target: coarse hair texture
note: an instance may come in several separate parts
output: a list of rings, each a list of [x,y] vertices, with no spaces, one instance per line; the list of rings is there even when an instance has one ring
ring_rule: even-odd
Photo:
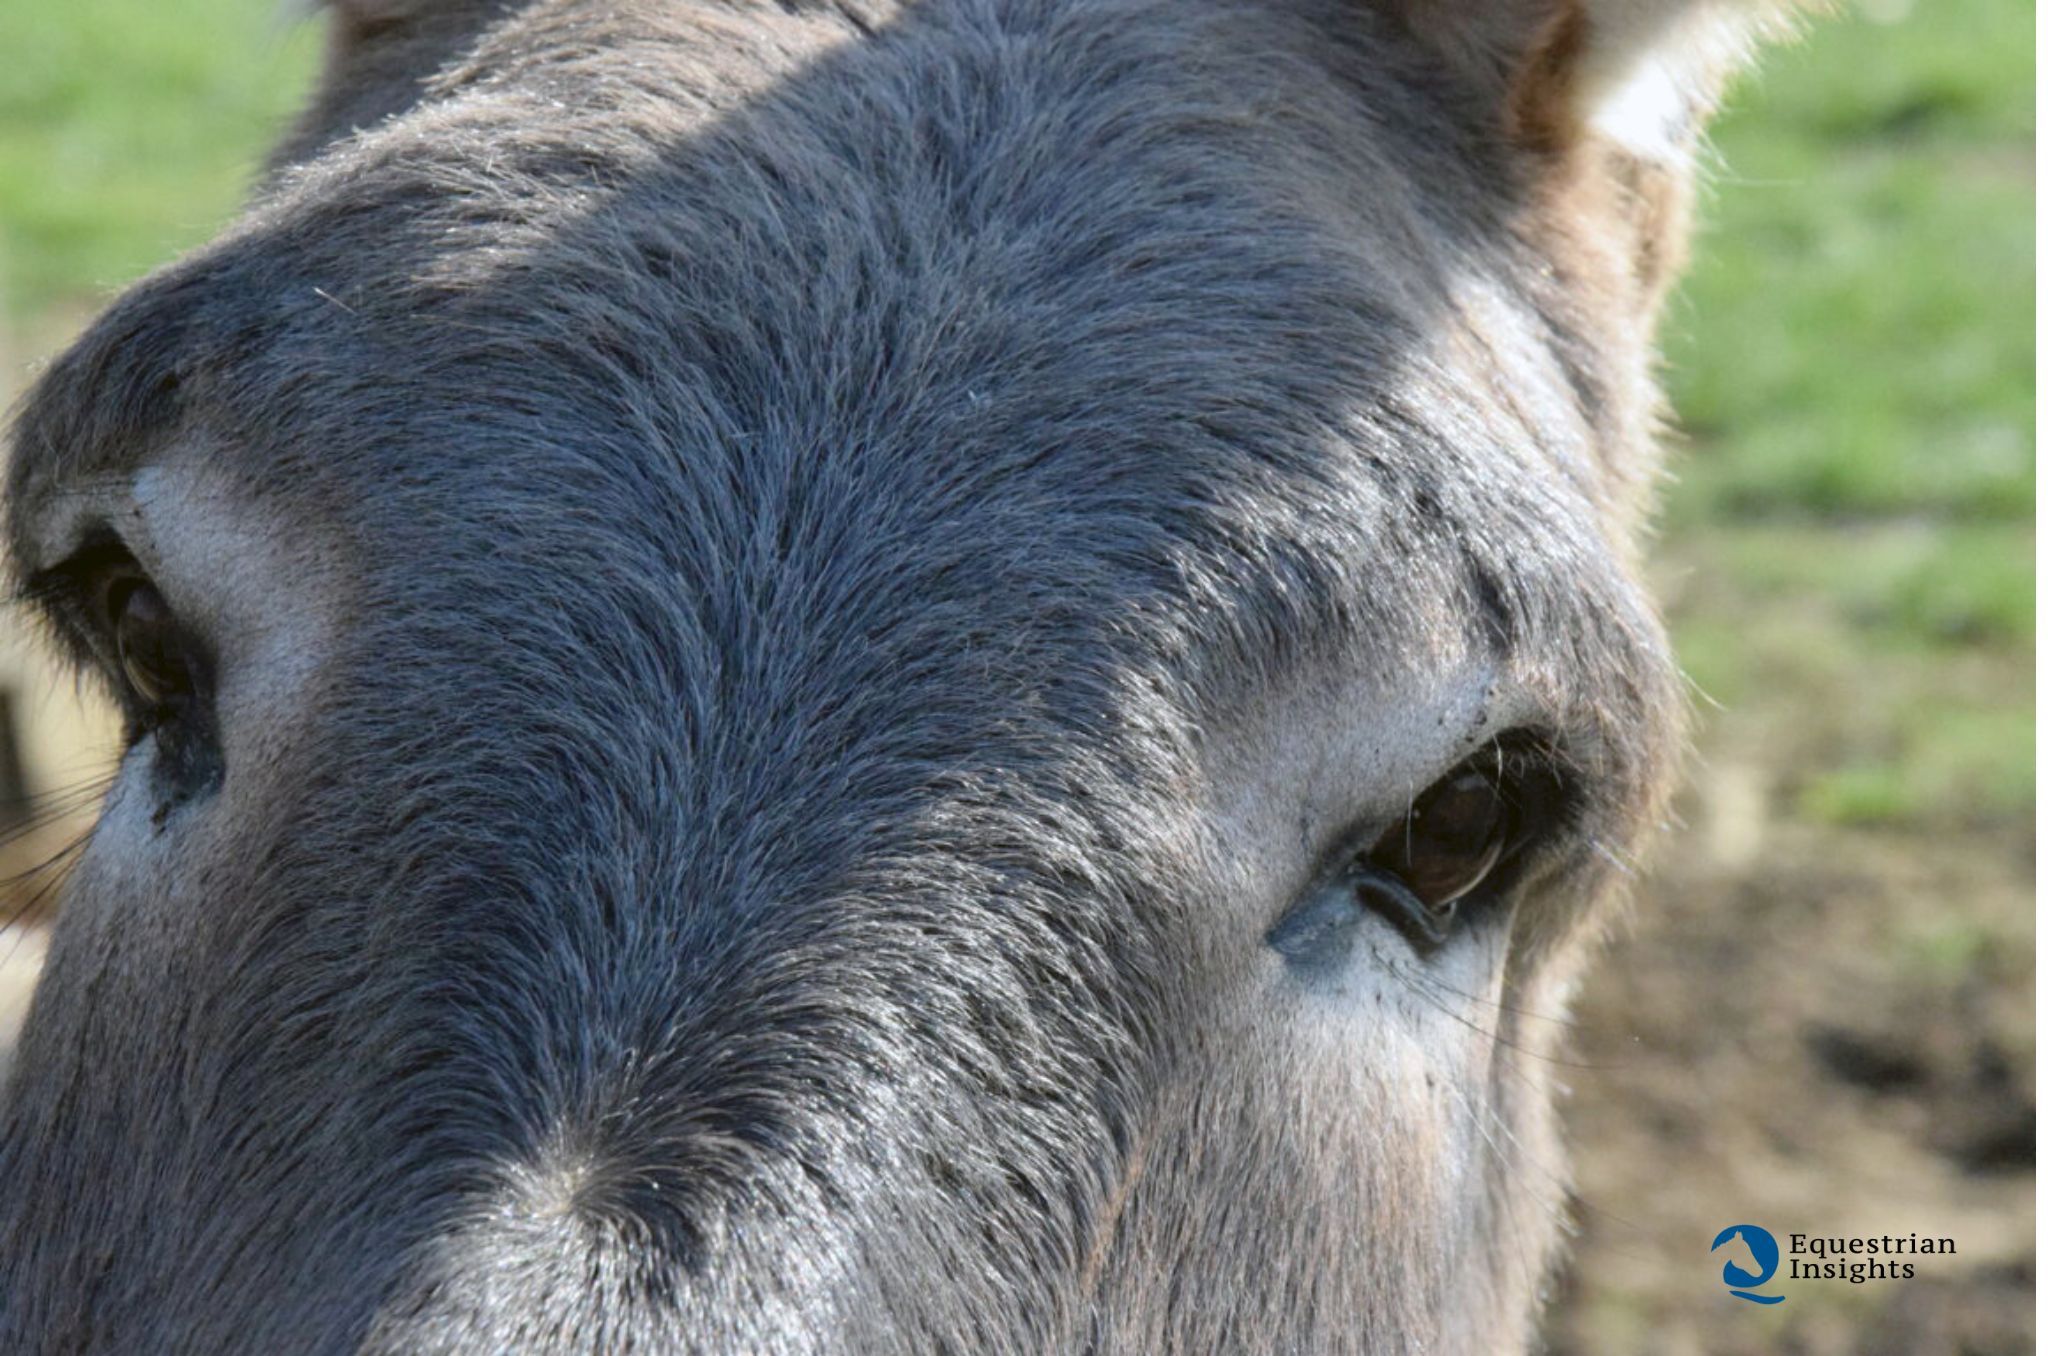
[[[279,554],[255,592],[305,625],[290,702],[223,685],[216,782],[191,791],[143,738],[78,871],[0,1122],[0,1344],[13,1351],[746,1352],[1497,1351],[1525,1339],[1555,1250],[1562,1185],[1546,1063],[1573,976],[1662,805],[1681,723],[1671,664],[1634,560],[1656,456],[1650,335],[1682,226],[1692,117],[1728,54],[1698,79],[1643,11],[1574,0],[1446,8],[1349,0],[930,0],[921,4],[347,2],[324,84],[244,216],[216,242],[132,289],[43,379],[18,416],[7,513],[17,573],[40,575],[56,507],[153,466],[204,479],[206,512],[256,517]],[[1243,769],[1306,786],[1290,747],[1465,748],[1440,689],[1488,674],[1469,743],[1532,727],[1571,795],[1501,910],[1479,996],[1424,957],[1376,950],[1339,998],[1298,982],[1260,941],[1323,847],[1276,871]],[[1624,88],[1650,58],[1687,75],[1656,154],[1605,126],[1583,81]],[[1344,784],[1337,828],[1395,813],[1440,770],[1404,767],[1395,786]],[[91,667],[93,636],[59,619],[58,634]]]

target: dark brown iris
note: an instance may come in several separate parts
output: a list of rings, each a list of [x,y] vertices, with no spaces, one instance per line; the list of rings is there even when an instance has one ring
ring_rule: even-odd
[[[1511,834],[1513,814],[1494,771],[1469,766],[1453,772],[1425,791],[1358,864],[1353,883],[1360,901],[1379,910],[1419,944],[1440,946],[1448,937],[1457,914],[1459,900],[1483,884],[1500,861]]]
[[[1508,836],[1509,812],[1494,777],[1477,770],[1464,770],[1437,783],[1417,801],[1406,818],[1387,832],[1370,855],[1374,864],[1399,876],[1423,904],[1436,908],[1452,903],[1482,883],[1499,859]]]
[[[177,620],[156,588],[145,580],[131,579],[116,583],[106,594],[109,621],[123,677],[136,697],[147,706],[164,707],[191,693],[193,680],[190,661]]]

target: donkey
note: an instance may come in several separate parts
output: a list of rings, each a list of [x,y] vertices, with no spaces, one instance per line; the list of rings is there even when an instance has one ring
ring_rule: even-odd
[[[1635,547],[1656,466],[1653,317],[1682,252],[1693,141],[1713,95],[1769,16],[1704,0],[340,0],[324,84],[236,225],[122,297],[40,381],[15,418],[6,526],[13,570],[60,646],[126,713],[127,752],[72,874],[0,1126],[0,1347],[11,1352],[1500,1352],[1527,1342],[1564,1230],[1551,1072],[1569,992],[1666,795],[1682,706]]]

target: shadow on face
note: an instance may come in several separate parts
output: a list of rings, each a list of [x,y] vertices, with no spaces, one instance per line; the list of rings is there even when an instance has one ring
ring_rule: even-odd
[[[1631,575],[1652,408],[1646,349],[1702,86],[1664,89],[1666,39],[1722,33],[1681,5],[1656,22],[1564,5],[1544,23],[1402,8],[945,3],[908,8],[344,7],[329,85],[241,224],[124,298],[46,378],[19,420],[9,511],[14,560],[66,646],[126,712],[129,751],[77,873],[6,1107],[4,1246],[19,1258],[0,1326],[27,1348],[465,1350],[1498,1350],[1521,1339],[1550,1257],[1562,1177],[1546,1089],[1566,991],[1613,881],[1660,802],[1675,709],[1660,633]]]

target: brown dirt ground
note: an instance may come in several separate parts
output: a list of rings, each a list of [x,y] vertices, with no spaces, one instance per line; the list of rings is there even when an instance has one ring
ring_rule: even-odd
[[[1834,830],[1775,819],[1763,769],[1710,748],[1671,849],[1642,889],[1638,912],[1586,988],[1578,1008],[1575,1066],[1559,1068],[1576,1156],[1576,1248],[1546,1329],[1552,1351],[1597,1356],[1778,1352],[1809,1356],[1892,1356],[2033,1351],[2034,1257],[2033,843],[2023,826],[1945,834]],[[1767,1308],[1731,1299],[1707,1246],[1721,1227],[1738,1222],[1812,1235],[1934,1234],[1956,1239],[1957,1255],[1922,1260],[1912,1281],[1781,1280],[1785,1303]]]

